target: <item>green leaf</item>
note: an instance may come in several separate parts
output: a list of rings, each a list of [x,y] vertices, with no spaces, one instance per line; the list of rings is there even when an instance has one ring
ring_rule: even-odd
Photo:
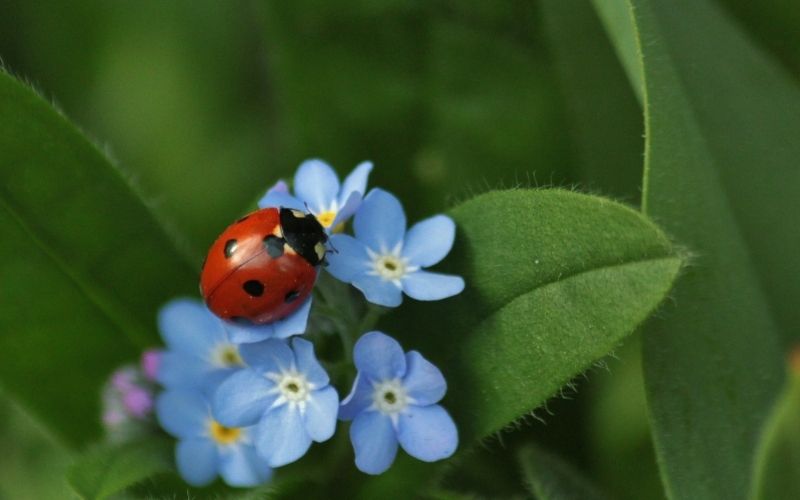
[[[173,444],[170,439],[151,439],[118,445],[104,445],[90,450],[80,457],[67,472],[67,481],[80,498],[87,500],[103,499],[108,497],[155,475],[172,471],[172,452]]]
[[[758,500],[790,500],[800,498],[800,350],[795,352],[789,367],[790,372],[787,383],[780,397],[776,402],[765,425],[755,463],[754,491],[752,497]]]
[[[644,103],[644,86],[641,54],[639,50],[638,36],[633,23],[632,13],[626,0],[591,0],[601,20],[614,44],[619,59],[628,77],[631,87],[640,103]]]
[[[656,308],[667,294],[682,264],[665,235],[640,213],[605,199],[562,190],[516,190],[485,193],[451,210],[458,228],[456,247],[440,270],[464,275],[467,285],[465,292],[452,299],[427,304],[407,300],[402,309],[384,322],[387,332],[397,335],[407,349],[418,349],[443,369],[450,387],[444,405],[453,412],[463,443],[488,436],[535,409],[598,359],[606,355]]]
[[[519,462],[528,490],[538,500],[598,500],[606,497],[593,484],[569,464],[534,445],[527,445],[519,451]]]
[[[159,342],[154,328],[156,309],[172,296],[193,291],[196,275],[174,248],[171,241],[120,172],[61,115],[32,90],[0,70],[0,235],[0,275],[3,283],[0,292],[0,379],[6,389],[73,445],[97,436],[99,429],[99,387],[116,364],[137,357],[139,348]]]
[[[640,194],[641,166],[643,151],[641,110],[602,26],[588,0],[543,0],[538,3],[542,12],[544,28],[555,60],[554,64],[560,77],[561,89],[567,104],[569,128],[577,158],[579,180],[593,190],[620,197],[629,202],[638,204]]]
[[[781,384],[781,336],[786,341],[800,332],[800,281],[792,278],[800,273],[800,228],[795,219],[800,181],[797,159],[800,155],[800,89],[764,54],[755,48],[719,10],[705,0],[633,0],[632,5],[645,85],[646,159],[643,199],[646,212],[665,225],[666,230],[695,251],[695,259],[676,291],[676,309],[668,312],[664,321],[654,321],[644,346],[645,375],[656,445],[668,494],[673,498],[743,498],[750,489],[750,474],[759,431]],[[630,37],[620,37],[617,44],[630,44]],[[595,3],[602,12],[610,2]]]

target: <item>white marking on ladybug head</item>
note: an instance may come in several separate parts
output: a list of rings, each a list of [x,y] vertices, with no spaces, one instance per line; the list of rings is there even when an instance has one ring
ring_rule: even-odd
[[[306,214],[303,212],[299,210],[294,209],[290,211],[296,219],[297,218],[301,219],[306,217]]]
[[[326,249],[323,243],[319,242],[315,245],[314,249],[318,259],[321,260],[324,258],[326,253]]]

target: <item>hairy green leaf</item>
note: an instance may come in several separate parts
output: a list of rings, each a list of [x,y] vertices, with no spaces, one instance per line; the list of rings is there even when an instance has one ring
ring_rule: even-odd
[[[123,177],[91,143],[35,92],[0,70],[0,264],[0,380],[6,389],[67,440],[75,444],[97,435],[99,427],[98,389],[114,365],[136,356],[138,348],[157,342],[154,325],[157,308],[171,296],[190,291],[197,279],[155,219]]]
[[[668,494],[673,498],[743,498],[749,490],[753,455],[766,412],[781,386],[781,336],[786,341],[800,332],[800,281],[791,278],[800,274],[800,227],[793,216],[798,209],[800,143],[796,139],[800,124],[800,89],[763,53],[756,49],[718,9],[705,0],[632,0],[633,18],[638,36],[632,38],[610,31],[619,45],[639,42],[645,87],[646,159],[643,199],[646,212],[695,252],[695,259],[675,293],[677,306],[664,321],[654,321],[644,346],[645,375],[657,449]],[[612,2],[595,2],[601,12]]]
[[[519,451],[519,462],[528,490],[538,500],[599,500],[606,497],[593,484],[569,464],[534,445],[528,445]]]
[[[79,497],[86,500],[97,500],[106,498],[157,474],[166,473],[172,471],[172,444],[170,440],[149,438],[145,440],[119,445],[104,445],[89,450],[71,466],[67,474],[67,481]]]
[[[485,193],[450,211],[458,226],[457,245],[441,269],[463,275],[468,287],[460,296],[435,303],[408,302],[385,322],[387,332],[398,335],[407,349],[417,349],[441,366],[451,386],[444,405],[452,410],[464,443],[490,435],[538,407],[574,377],[609,352],[656,308],[668,292],[682,263],[662,231],[636,211],[606,199],[560,190],[517,190]]]
[[[752,497],[758,500],[790,500],[800,498],[800,351],[796,351],[789,365],[789,377],[783,392],[774,406],[764,428],[755,462],[755,473]]]

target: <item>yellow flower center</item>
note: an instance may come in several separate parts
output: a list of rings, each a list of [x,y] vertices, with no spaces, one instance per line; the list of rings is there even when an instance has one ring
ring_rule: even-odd
[[[216,443],[225,445],[234,443],[240,438],[241,432],[240,428],[225,427],[213,419],[210,424],[210,433],[212,438]]]
[[[226,367],[243,366],[244,363],[238,351],[238,348],[234,345],[226,344],[219,347],[216,352],[216,360],[219,365]]]
[[[316,215],[318,222],[326,229],[330,227],[333,223],[337,215],[336,211],[329,210]]]

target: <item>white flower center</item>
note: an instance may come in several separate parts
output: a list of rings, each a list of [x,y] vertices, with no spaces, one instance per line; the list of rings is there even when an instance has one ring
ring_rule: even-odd
[[[393,280],[400,279],[405,274],[406,266],[402,259],[391,255],[385,255],[377,257],[374,262],[375,271],[376,271],[378,275],[387,280]]]
[[[367,249],[368,254],[370,258],[370,274],[379,276],[386,281],[393,281],[399,286],[401,280],[407,273],[415,271],[417,268],[409,266],[407,259],[402,257],[400,251],[400,244],[390,252],[385,250],[380,253]]]
[[[299,404],[304,403],[309,399],[313,387],[302,373],[293,370],[282,373],[276,377],[276,382],[277,388],[282,398],[286,401]]]
[[[212,363],[218,366],[225,368],[239,366],[244,366],[244,363],[239,353],[237,345],[232,344],[221,344],[215,347],[212,354]]]
[[[378,383],[373,386],[373,404],[376,409],[382,413],[389,415],[395,415],[403,411],[411,401],[407,394],[406,390],[399,379],[385,381]]]

